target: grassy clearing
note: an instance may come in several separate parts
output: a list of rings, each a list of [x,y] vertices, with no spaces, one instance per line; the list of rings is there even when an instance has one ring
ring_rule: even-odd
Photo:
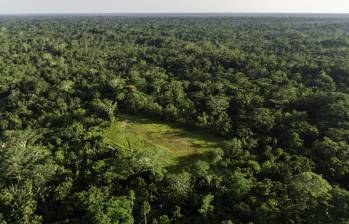
[[[206,152],[219,148],[222,141],[206,133],[199,131],[194,131],[177,127],[172,124],[167,123],[143,117],[135,116],[121,115],[106,132],[107,141],[113,144],[145,150],[154,155],[153,159],[158,159],[163,166],[173,166],[182,161],[184,167],[189,163],[193,163],[193,159],[199,157]]]

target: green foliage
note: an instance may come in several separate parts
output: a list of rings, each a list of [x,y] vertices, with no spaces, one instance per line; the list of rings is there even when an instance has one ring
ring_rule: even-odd
[[[83,207],[87,212],[87,220],[89,223],[104,224],[117,224],[126,223],[124,224],[135,223],[132,215],[132,201],[126,197],[112,197],[107,189],[100,189],[95,187],[91,187],[87,192],[79,193],[79,199],[82,203]]]
[[[198,211],[205,216],[206,216],[213,212],[214,208],[211,204],[212,200],[213,202],[214,196],[212,195],[206,195],[202,200],[202,205],[200,209]]]
[[[30,16],[20,17],[2,16],[0,22],[0,224],[35,223],[227,223],[294,223],[348,223],[349,157],[349,71],[348,18],[339,16],[299,17],[154,17],[75,16],[41,17]]]
[[[2,148],[0,152],[0,177],[3,183],[7,185],[14,184],[20,184],[28,180],[29,180],[38,185],[45,183],[55,172],[56,167],[51,158],[50,152],[48,149],[41,146],[35,146],[34,144],[36,140],[35,132],[28,130],[23,131],[12,131],[6,133],[7,141],[2,144]]]
[[[310,172],[306,172],[296,176],[291,180],[290,185],[291,188],[299,194],[304,194],[304,196],[317,198],[318,197],[323,197],[329,194],[329,193],[332,189],[332,186],[324,179],[320,176],[314,173]]]

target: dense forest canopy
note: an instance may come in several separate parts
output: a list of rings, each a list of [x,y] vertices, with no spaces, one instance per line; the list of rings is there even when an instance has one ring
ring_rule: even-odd
[[[179,223],[257,223],[349,223],[349,18],[227,17],[118,17],[114,16],[18,17],[0,17],[0,224],[71,223],[150,223],[154,224]],[[188,168],[172,172],[165,167],[154,165],[152,155],[138,148],[110,144],[105,139],[105,131],[118,118],[119,114],[140,115],[175,123],[181,126],[199,129],[222,139],[223,148],[206,152]]]

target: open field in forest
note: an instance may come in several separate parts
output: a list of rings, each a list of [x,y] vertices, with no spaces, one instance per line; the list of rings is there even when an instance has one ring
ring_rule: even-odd
[[[200,158],[206,152],[220,148],[221,140],[199,130],[191,130],[178,127],[172,124],[148,118],[137,116],[119,115],[117,120],[113,124],[106,132],[107,141],[113,144],[129,147],[136,148],[140,150],[147,150],[153,155],[155,154],[161,164],[165,166],[172,166],[184,161],[184,165],[190,163]]]

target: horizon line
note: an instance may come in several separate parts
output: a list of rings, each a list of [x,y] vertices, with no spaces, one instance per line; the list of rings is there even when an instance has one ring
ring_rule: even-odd
[[[59,14],[66,15],[154,15],[159,14],[164,15],[197,14],[251,14],[289,14],[293,14],[297,15],[301,14],[316,15],[349,15],[349,12],[251,12],[245,11],[247,12],[7,12],[0,12],[0,15],[61,15]]]

